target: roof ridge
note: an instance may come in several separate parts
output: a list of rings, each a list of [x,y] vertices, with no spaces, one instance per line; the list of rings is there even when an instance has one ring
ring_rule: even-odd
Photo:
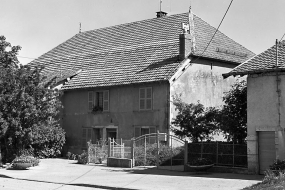
[[[99,28],[86,31],[79,33],[75,34],[78,35],[88,33],[92,33],[90,32],[104,29],[112,28],[121,27],[125,25],[130,25],[139,23],[143,22],[147,22],[151,20],[158,19],[166,19],[170,17],[174,17],[180,15],[186,14],[189,12],[184,12],[186,13],[179,13],[163,17],[158,18],[154,17],[156,18],[151,18],[138,21],[134,21],[126,23],[122,23],[122,24],[115,25]]]

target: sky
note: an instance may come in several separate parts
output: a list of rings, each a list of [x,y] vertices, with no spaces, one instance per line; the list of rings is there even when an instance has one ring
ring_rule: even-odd
[[[26,64],[67,40],[79,32],[79,23],[81,23],[81,28],[82,32],[105,27],[148,19],[156,17],[156,12],[160,10],[160,0],[1,0],[0,23],[0,35],[4,35],[7,41],[14,45],[20,45],[22,48],[18,56],[20,63]],[[219,30],[257,55],[273,45],[276,39],[280,40],[285,32],[285,0],[234,0]],[[217,27],[222,19],[231,0],[162,0],[161,10],[166,12],[170,15],[188,12],[190,4],[194,13],[212,26]]]

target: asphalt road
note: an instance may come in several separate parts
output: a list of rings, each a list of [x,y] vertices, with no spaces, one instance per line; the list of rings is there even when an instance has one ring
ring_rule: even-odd
[[[116,189],[123,190],[166,190],[170,189],[185,190],[207,190],[211,189],[228,190],[242,189],[243,188],[260,182],[263,176],[257,175],[251,175],[224,173],[206,173],[200,174],[189,172],[182,172],[139,167],[130,169],[107,167],[103,165],[84,165],[76,164],[76,161],[61,159],[42,159],[39,166],[33,167],[27,170],[12,170],[0,169],[0,190],[15,190],[19,189],[28,190],[56,190],[54,189],[67,190],[108,189],[114,190]]]

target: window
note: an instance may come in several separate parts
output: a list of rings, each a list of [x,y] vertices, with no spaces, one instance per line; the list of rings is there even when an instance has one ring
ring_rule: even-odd
[[[139,109],[142,110],[151,110],[152,108],[152,88],[150,87],[146,87],[148,88],[140,88],[139,91]]]
[[[93,132],[92,128],[82,128],[82,146],[81,144],[82,149],[86,149],[87,147],[87,142],[91,140],[92,140],[93,135],[92,134],[92,130]]]
[[[134,136],[137,137],[148,134],[155,133],[156,133],[156,127],[154,126],[135,126],[134,132]]]
[[[109,91],[107,90],[103,91],[89,91],[88,94],[88,110],[91,111],[109,111]]]

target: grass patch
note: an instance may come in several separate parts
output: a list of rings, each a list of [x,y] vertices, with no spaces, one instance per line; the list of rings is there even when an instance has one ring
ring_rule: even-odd
[[[285,188],[285,175],[284,171],[276,171],[268,170],[265,172],[265,176],[262,182],[255,184],[249,187],[244,188],[243,190],[284,190]]]

